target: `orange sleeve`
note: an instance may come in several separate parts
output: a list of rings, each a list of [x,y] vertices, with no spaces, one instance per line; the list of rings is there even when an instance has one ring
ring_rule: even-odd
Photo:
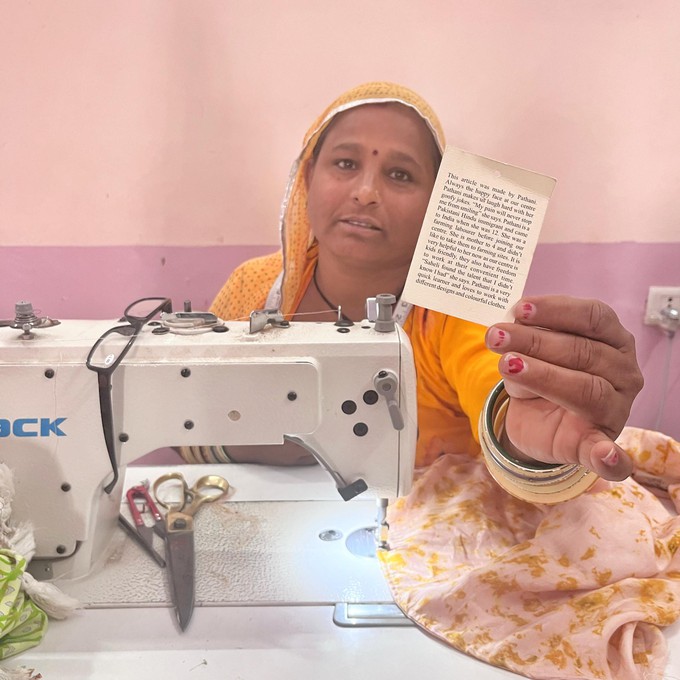
[[[478,420],[487,395],[500,378],[497,368],[498,357],[487,349],[484,343],[485,329],[481,326],[436,312],[415,307],[404,327],[411,340],[415,359],[417,376],[418,422],[417,466],[429,465],[439,456],[450,453],[474,455],[479,452]]]
[[[461,408],[470,420],[473,436],[479,443],[478,426],[479,418],[488,394],[501,378],[498,368],[499,356],[487,349],[484,340],[486,328],[480,325],[454,318],[447,317],[440,340],[440,353],[443,370],[448,380],[457,392]]]

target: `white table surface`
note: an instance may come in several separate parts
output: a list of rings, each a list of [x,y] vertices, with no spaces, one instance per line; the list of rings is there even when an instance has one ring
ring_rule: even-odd
[[[97,573],[81,581],[61,584],[62,589],[89,604],[64,621],[52,621],[41,645],[3,663],[3,667],[27,666],[37,669],[45,680],[121,680],[128,678],[175,680],[258,680],[317,677],[326,680],[401,678],[500,680],[520,677],[469,657],[437,641],[414,626],[346,628],[333,623],[333,602],[389,601],[389,594],[375,559],[350,554],[342,541],[327,546],[316,539],[320,530],[333,528],[345,534],[370,523],[376,512],[371,501],[342,503],[324,472],[317,468],[278,469],[242,465],[238,466],[181,466],[190,481],[203,474],[218,472],[227,476],[235,489],[229,500],[243,503],[241,516],[272,518],[261,523],[267,540],[254,544],[257,559],[244,560],[254,571],[254,578],[266,581],[261,588],[240,590],[233,575],[233,554],[216,561],[214,552],[201,561],[202,547],[197,539],[196,608],[186,632],[180,633],[170,607],[165,574],[122,531],[116,536],[111,559]],[[680,628],[677,624],[666,631],[671,653],[666,678],[680,678]],[[158,476],[161,470],[153,467],[129,467],[126,473],[126,487]],[[148,592],[125,582],[132,571],[135,579],[147,582]],[[298,532],[281,532],[289,511]],[[214,538],[208,533],[204,538],[209,544]],[[272,550],[268,558],[260,550]],[[243,602],[244,592],[252,601]]]

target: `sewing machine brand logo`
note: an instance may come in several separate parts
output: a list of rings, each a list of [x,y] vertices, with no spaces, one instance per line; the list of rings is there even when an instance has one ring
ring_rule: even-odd
[[[7,419],[0,418],[0,438],[12,435],[16,437],[47,437],[54,435],[59,437],[66,436],[66,433],[61,430],[60,426],[67,419],[64,417],[54,419],[44,418],[19,418],[12,421]]]

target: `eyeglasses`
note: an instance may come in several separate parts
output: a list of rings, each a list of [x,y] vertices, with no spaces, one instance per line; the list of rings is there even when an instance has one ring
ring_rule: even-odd
[[[114,425],[112,401],[112,383],[111,376],[130,350],[144,325],[161,312],[172,313],[172,303],[169,298],[155,297],[141,298],[132,303],[125,309],[123,319],[128,323],[108,329],[95,343],[91,349],[86,360],[86,367],[98,374],[98,386],[101,416],[105,442],[113,472],[113,479],[103,488],[107,494],[111,493],[119,478],[114,439]]]

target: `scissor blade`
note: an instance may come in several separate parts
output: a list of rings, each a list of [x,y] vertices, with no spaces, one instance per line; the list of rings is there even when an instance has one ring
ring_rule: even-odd
[[[192,616],[194,605],[194,550],[193,531],[187,530],[185,531],[169,531],[166,537],[167,545],[167,562],[169,568],[173,600],[180,629],[185,630]]]
[[[156,551],[153,547],[151,540],[147,538],[137,529],[121,514],[119,517],[119,523],[132,538],[157,562],[160,567],[165,567],[166,565],[165,561]]]

